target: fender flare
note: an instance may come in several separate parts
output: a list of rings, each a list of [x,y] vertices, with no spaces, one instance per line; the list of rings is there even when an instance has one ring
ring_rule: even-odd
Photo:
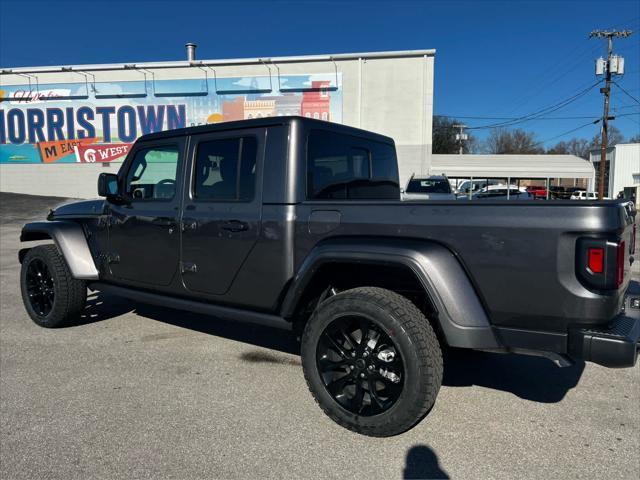
[[[303,262],[290,287],[287,292],[282,305],[282,317],[292,318],[305,290],[320,267],[326,264],[341,262],[398,265],[409,268],[420,282],[436,310],[437,319],[449,346],[454,347],[484,349],[500,347],[488,317],[467,274],[454,254],[445,247],[434,242],[406,239],[333,239],[316,246]]]
[[[20,237],[21,242],[52,239],[65,260],[73,277],[77,279],[94,280],[99,279],[99,273],[92,256],[82,227],[77,223],[70,221],[56,220],[52,221],[34,222],[25,224],[22,229]],[[23,258],[24,250],[20,251],[20,262]]]

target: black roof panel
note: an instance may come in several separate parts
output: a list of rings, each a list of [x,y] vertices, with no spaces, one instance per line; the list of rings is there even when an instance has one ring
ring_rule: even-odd
[[[388,143],[394,141],[389,137],[368,131],[332,122],[308,118],[300,116],[278,116],[276,117],[269,117],[209,124],[189,127],[152,133],[139,137],[137,141],[141,142],[179,136],[183,136],[218,132],[230,130],[237,130],[279,125],[286,125],[296,122],[300,122],[305,129],[316,128],[320,128],[355,135],[371,138],[371,139]]]

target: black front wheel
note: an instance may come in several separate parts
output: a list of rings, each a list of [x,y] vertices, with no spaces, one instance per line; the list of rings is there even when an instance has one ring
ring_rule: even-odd
[[[373,436],[390,436],[404,432],[420,421],[434,404],[442,379],[442,353],[436,336],[428,320],[408,299],[388,290],[371,287],[364,287],[345,291],[326,300],[318,307],[305,327],[302,343],[302,363],[308,386],[321,408],[337,423],[356,432]]]
[[[50,328],[59,327],[70,323],[77,318],[85,307],[86,297],[86,282],[73,277],[64,259],[55,245],[42,245],[30,249],[26,254],[22,262],[21,277],[21,291],[24,304],[28,314],[34,322],[41,326]]]

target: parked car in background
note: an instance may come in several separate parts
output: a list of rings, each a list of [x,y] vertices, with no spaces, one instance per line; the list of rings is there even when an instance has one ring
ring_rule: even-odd
[[[579,190],[581,191],[574,191],[570,198],[572,200],[597,200],[598,196],[596,192],[587,192],[583,190]]]
[[[436,175],[422,178],[418,177],[412,177],[409,181],[405,189],[402,193],[402,200],[454,200],[455,196],[452,190],[449,182],[445,175]]]
[[[485,199],[496,200],[532,200],[535,198],[533,194],[529,192],[523,187],[520,188],[515,185],[511,185],[508,187],[505,185],[490,185],[471,195],[471,200],[481,200]],[[458,197],[458,200],[469,199],[468,195]]]
[[[459,185],[455,191],[457,195],[467,194],[468,196],[470,189],[472,193],[479,191],[484,188],[491,185],[497,185],[501,184],[500,180],[496,179],[479,179],[477,180],[465,180]]]
[[[549,198],[556,199],[564,199],[565,197],[565,188],[561,186],[550,186],[549,189]]]
[[[534,185],[532,185],[527,187],[527,191],[535,197],[533,198],[540,199],[546,199],[547,197],[547,191],[546,187],[542,186]]]
[[[566,199],[571,199],[571,196],[576,192],[580,191],[584,191],[584,187],[566,187],[564,193],[563,198]]]

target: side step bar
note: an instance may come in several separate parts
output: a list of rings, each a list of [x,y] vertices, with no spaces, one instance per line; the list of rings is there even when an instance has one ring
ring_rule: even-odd
[[[279,316],[227,307],[181,298],[139,290],[98,282],[93,282],[88,285],[90,289],[108,293],[126,298],[143,303],[151,304],[174,309],[209,315],[225,320],[232,321],[237,321],[257,324],[265,326],[287,330],[292,330],[292,323]]]

